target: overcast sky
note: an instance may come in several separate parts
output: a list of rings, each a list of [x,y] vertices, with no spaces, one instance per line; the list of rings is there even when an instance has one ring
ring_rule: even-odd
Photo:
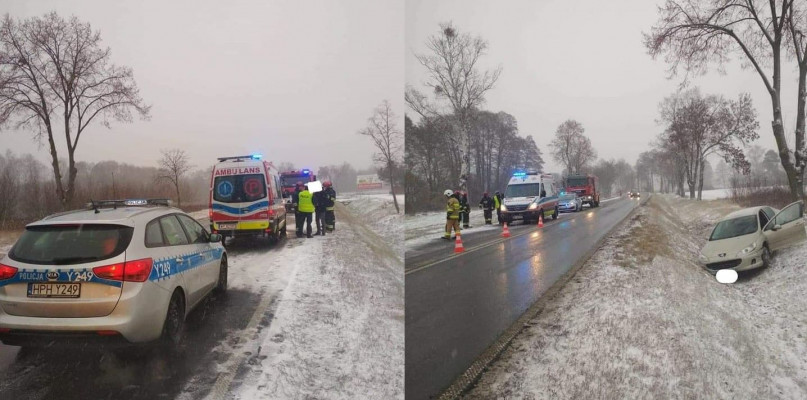
[[[357,134],[382,100],[389,99],[400,120],[399,127],[403,130],[404,5],[402,0],[362,1],[161,1],[47,1],[3,0],[0,11],[15,17],[40,16],[53,9],[65,17],[75,15],[101,32],[104,45],[111,47],[113,63],[131,66],[145,102],[152,105],[150,122],[116,123],[109,130],[97,124],[83,132],[76,159],[83,161],[116,160],[138,165],[155,165],[161,148],[184,148],[197,168],[210,166],[221,156],[262,153],[267,160],[293,162],[298,167],[316,167],[348,161],[358,168],[371,166],[373,149],[369,139]],[[12,149],[18,153],[35,153],[38,158],[49,163],[47,148],[38,149],[27,132],[0,132],[0,150]],[[61,139],[59,151],[66,151]]]
[[[624,158],[633,164],[641,152],[649,149],[649,144],[662,129],[656,122],[659,102],[677,89],[681,79],[667,80],[667,66],[662,60],[652,61],[642,44],[642,32],[648,32],[658,18],[656,2],[649,0],[604,1],[600,0],[484,1],[456,0],[448,1],[406,0],[406,82],[423,91],[427,77],[425,68],[415,59],[414,54],[426,52],[426,37],[439,32],[438,23],[452,21],[459,31],[481,36],[488,41],[489,51],[480,63],[483,68],[504,67],[496,88],[488,93],[485,109],[496,112],[504,111],[516,117],[522,136],[532,135],[543,154],[547,172],[559,172],[563,169],[550,157],[548,146],[560,124],[570,117],[581,122],[601,158]],[[751,92],[759,117],[761,138],[755,143],[767,148],[775,148],[771,127],[772,116],[770,99],[759,77],[752,71],[742,70],[736,61],[725,76],[714,73],[693,80],[693,84],[700,86],[703,93],[713,93],[735,98],[742,92]],[[785,71],[783,95],[785,126],[792,130],[795,123],[795,79]]]

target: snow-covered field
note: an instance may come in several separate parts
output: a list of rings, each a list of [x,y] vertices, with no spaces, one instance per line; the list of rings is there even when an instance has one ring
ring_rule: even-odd
[[[731,194],[731,189],[716,189],[712,190],[706,190],[702,191],[701,195],[703,200],[707,200],[724,199],[729,198]]]
[[[737,284],[721,284],[694,263],[714,221],[738,207],[726,201],[698,202],[656,194],[644,207],[612,235],[587,263],[524,329],[466,397],[471,399],[512,398],[534,399],[629,398],[720,398],[767,399],[776,398],[807,399],[807,283],[807,244],[777,253],[772,267],[762,271],[743,274]]]
[[[235,259],[230,273],[232,285],[263,293],[262,307],[266,313],[254,321],[270,318],[269,324],[252,323],[232,341],[223,342],[217,350],[233,355],[229,362],[219,366],[221,374],[208,398],[263,399],[306,399],[403,398],[404,350],[404,297],[402,256],[390,247],[384,236],[394,237],[393,227],[387,232],[375,231],[385,226],[390,208],[379,204],[385,201],[377,199],[351,209],[356,215],[350,215],[342,205],[337,206],[337,229],[334,234],[312,239],[292,239],[287,247],[271,255],[257,254]],[[248,369],[243,373],[235,372],[239,365]],[[401,242],[402,232],[399,223],[397,231]],[[195,397],[189,388],[189,398]]]

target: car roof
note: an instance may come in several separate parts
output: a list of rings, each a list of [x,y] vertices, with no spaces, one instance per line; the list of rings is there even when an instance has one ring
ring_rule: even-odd
[[[70,211],[49,216],[26,226],[36,226],[56,224],[87,223],[112,224],[117,224],[130,226],[134,225],[135,218],[143,217],[154,218],[159,216],[183,211],[173,207],[162,206],[132,207],[123,207],[114,208],[98,208],[97,214],[94,209],[86,209]]]
[[[720,220],[722,221],[732,219],[745,216],[757,215],[760,210],[768,206],[756,206],[752,207],[743,209],[735,211],[727,215]]]

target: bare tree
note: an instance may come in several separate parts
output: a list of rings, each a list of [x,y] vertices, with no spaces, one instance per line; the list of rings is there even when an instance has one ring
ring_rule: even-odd
[[[701,198],[705,160],[712,154],[720,155],[737,170],[747,174],[751,167],[746,159],[741,147],[758,138],[756,131],[759,126],[750,96],[746,94],[740,95],[737,101],[730,101],[716,95],[704,96],[695,88],[666,97],[660,105],[660,120],[668,125],[659,140],[671,143],[673,149],[681,154],[691,198]]]
[[[384,100],[374,111],[373,115],[369,118],[367,127],[358,133],[370,137],[378,151],[374,157],[375,161],[383,165],[389,175],[390,184],[396,213],[400,212],[394,185],[395,179],[395,171],[402,148],[402,134],[396,126],[395,121],[397,117],[392,110],[388,100]]]
[[[467,33],[459,33],[452,23],[441,23],[440,33],[429,37],[426,44],[431,53],[416,55],[417,60],[428,70],[429,76],[427,86],[431,87],[437,98],[447,101],[456,119],[460,135],[461,163],[461,175],[459,179],[460,186],[467,191],[467,184],[471,171],[471,123],[474,110],[480,107],[484,102],[485,93],[493,87],[501,73],[501,67],[492,71],[478,72],[477,63],[487,50],[487,42],[480,37],[473,37]],[[424,96],[410,87],[406,94],[406,101],[412,109],[423,116],[433,115],[437,113]]]
[[[57,194],[63,207],[72,202],[76,177],[75,154],[82,132],[95,120],[108,127],[111,121],[131,121],[133,111],[146,119],[150,108],[141,99],[130,68],[110,64],[110,48],[101,48],[100,33],[91,29],[89,23],[83,23],[75,17],[65,20],[53,12],[41,17],[35,17],[22,21],[13,19],[6,13],[0,26],[0,128],[9,125],[16,129],[32,129],[38,138],[46,137],[49,145]],[[67,181],[65,186],[54,139],[55,127],[62,124],[68,153]]]
[[[780,160],[787,176],[792,198],[801,198],[804,194],[803,176],[807,161],[807,150],[805,146],[805,102],[807,98],[807,40],[804,35],[807,25],[805,5],[791,0],[770,0],[766,2],[747,0],[681,1],[667,0],[659,10],[660,18],[649,34],[645,34],[645,45],[652,58],[664,54],[672,77],[681,67],[688,73],[706,74],[709,64],[717,64],[720,71],[732,54],[739,54],[744,61],[743,66],[756,70],[770,96],[773,114],[772,129],[778,148]],[[789,147],[782,122],[781,77],[783,62],[788,56],[796,62],[798,73],[797,115],[794,148]]]
[[[175,149],[169,150],[161,150],[162,157],[158,162],[160,168],[157,175],[157,182],[168,182],[174,186],[176,192],[178,207],[181,207],[181,188],[180,184],[183,177],[191,168],[187,155],[183,150]]]
[[[551,143],[552,149],[552,156],[558,162],[563,164],[568,174],[575,174],[582,173],[585,168],[596,159],[597,154],[590,141],[584,134],[584,127],[579,123],[571,118],[563,123],[557,128],[555,137]]]

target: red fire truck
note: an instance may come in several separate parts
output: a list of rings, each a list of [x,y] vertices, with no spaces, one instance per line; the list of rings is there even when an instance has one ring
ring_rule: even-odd
[[[294,170],[290,171],[284,171],[280,173],[280,178],[283,197],[285,202],[287,211],[291,211],[292,207],[291,201],[292,195],[295,191],[295,186],[297,182],[302,182],[304,183],[316,181],[316,175],[312,174],[309,169],[303,169],[299,171]]]
[[[591,207],[595,207],[599,206],[600,200],[600,194],[598,180],[597,176],[589,175],[571,175],[566,178],[565,185],[565,192],[575,192],[585,205],[586,203]]]

